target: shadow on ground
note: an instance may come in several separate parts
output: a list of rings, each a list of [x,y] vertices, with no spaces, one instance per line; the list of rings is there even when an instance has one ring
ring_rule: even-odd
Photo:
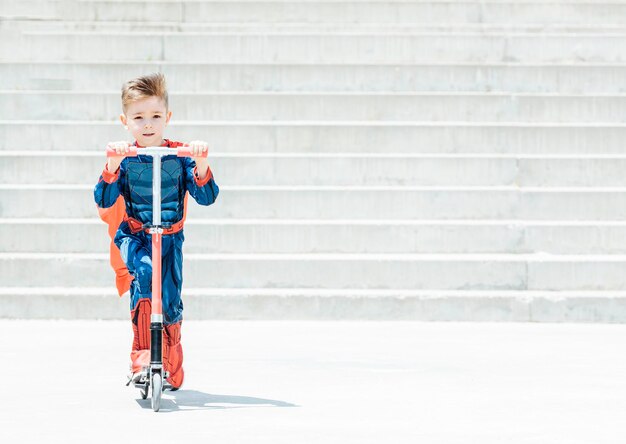
[[[210,394],[194,390],[186,390],[182,389],[174,392],[168,391],[164,391],[161,401],[160,411],[164,412],[185,411],[240,408],[257,407],[298,407],[297,405],[282,401],[253,397]],[[151,401],[149,396],[147,400],[137,399],[136,401],[143,409],[151,409]]]

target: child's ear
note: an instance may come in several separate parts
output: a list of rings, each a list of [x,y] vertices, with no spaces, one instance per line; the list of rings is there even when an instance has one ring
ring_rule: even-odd
[[[122,123],[126,128],[127,129],[128,129],[127,124],[127,119],[125,115],[126,114],[120,114],[120,119]]]
[[[172,111],[168,111],[166,115],[166,124],[168,124],[170,120],[172,115]]]

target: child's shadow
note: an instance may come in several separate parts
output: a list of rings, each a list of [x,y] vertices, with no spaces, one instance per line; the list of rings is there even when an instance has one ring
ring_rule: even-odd
[[[193,390],[186,390],[182,389],[174,392],[165,391],[162,397],[159,411],[165,412],[184,411],[216,409],[225,409],[255,407],[297,407],[297,405],[282,401],[244,396],[220,395],[215,395]],[[147,400],[137,399],[137,403],[142,407],[146,409],[151,409],[151,400],[149,396]]]

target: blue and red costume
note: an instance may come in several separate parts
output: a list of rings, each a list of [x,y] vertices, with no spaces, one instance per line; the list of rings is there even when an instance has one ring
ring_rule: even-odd
[[[124,159],[117,172],[112,173],[105,168],[94,190],[94,198],[100,210],[100,217],[109,224],[109,232],[112,236],[115,229],[111,251],[111,263],[116,272],[116,282],[120,295],[128,289],[130,293],[130,306],[134,337],[131,354],[132,370],[135,374],[149,363],[152,265],[151,250],[151,237],[145,226],[152,224],[152,157],[140,155]],[[184,377],[180,339],[183,305],[181,297],[182,281],[182,247],[184,239],[183,227],[186,215],[187,192],[201,205],[211,205],[216,199],[219,192],[210,168],[203,179],[199,179],[195,162],[189,157],[177,157],[174,149],[172,156],[163,156],[161,168],[162,224],[164,228],[162,243],[162,301],[164,320],[164,346],[163,355],[165,370],[171,374],[168,380],[174,387],[180,387]],[[164,147],[177,148],[184,143],[165,140]]]

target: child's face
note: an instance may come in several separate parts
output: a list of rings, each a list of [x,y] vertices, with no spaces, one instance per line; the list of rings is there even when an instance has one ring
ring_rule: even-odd
[[[161,146],[163,133],[171,117],[171,111],[167,111],[163,100],[155,96],[145,98],[135,101],[128,105],[125,114],[120,115],[121,122],[128,127],[129,131],[137,141],[140,146]]]

